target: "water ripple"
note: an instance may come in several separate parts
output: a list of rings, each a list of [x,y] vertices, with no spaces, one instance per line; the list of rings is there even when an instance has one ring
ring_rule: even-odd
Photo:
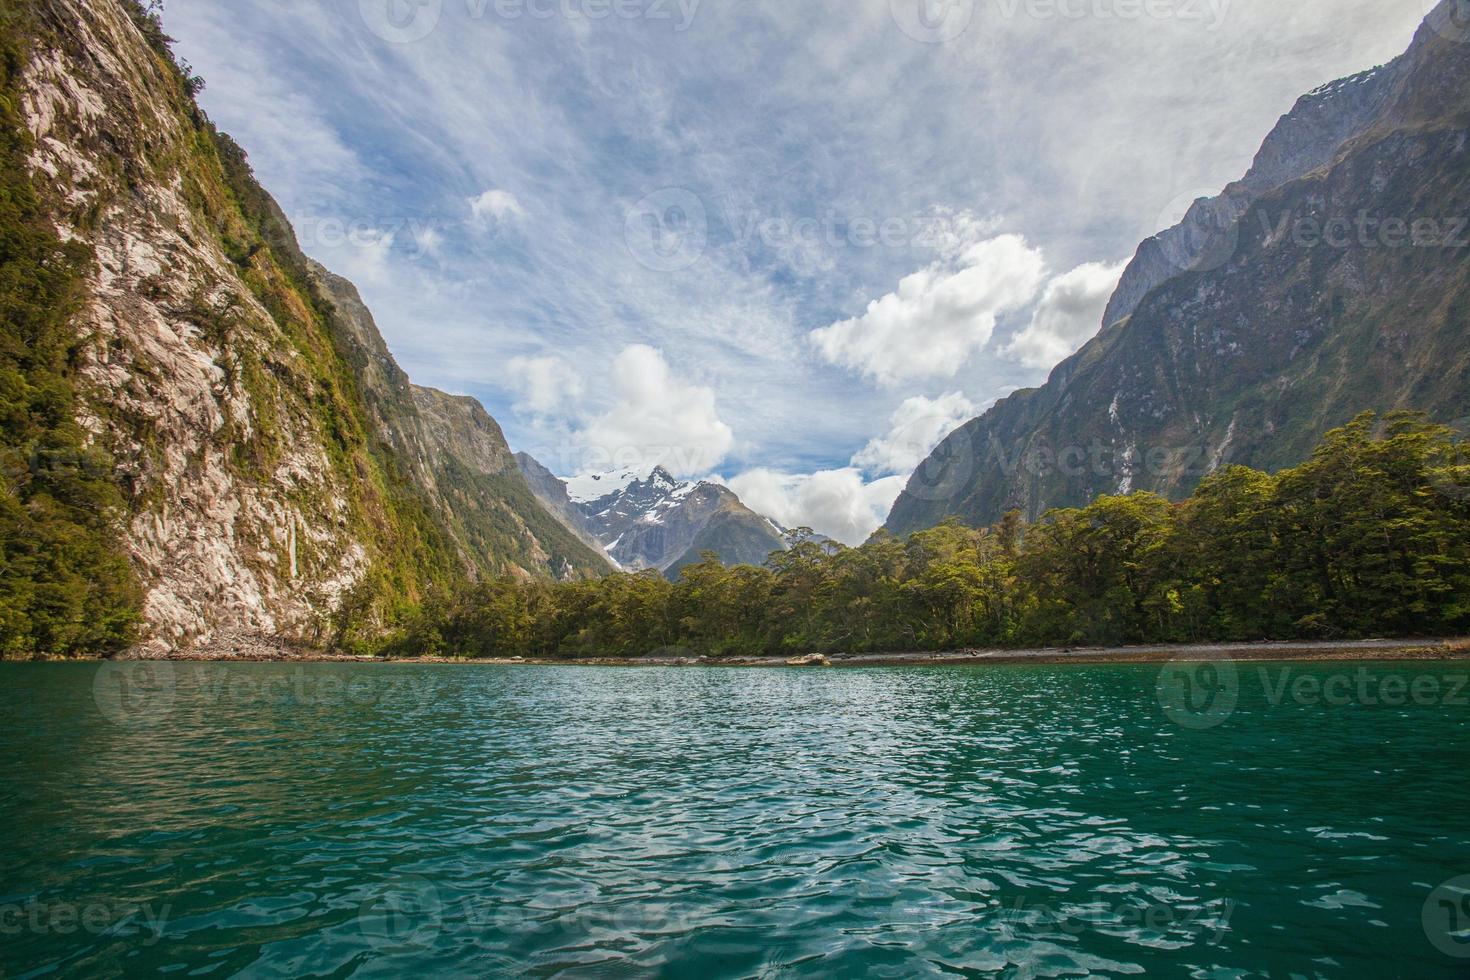
[[[0,727],[5,739],[0,965],[5,975],[116,975],[160,971],[206,976],[971,976],[1452,976],[1469,963],[1436,950],[1419,921],[1429,890],[1470,869],[1470,713],[1449,707],[1312,709],[1245,697],[1230,724],[1207,732],[1174,727],[1158,709],[1155,669],[1131,667],[779,671],[236,665],[177,668],[167,705],[131,724],[97,708],[93,666],[5,665]]]

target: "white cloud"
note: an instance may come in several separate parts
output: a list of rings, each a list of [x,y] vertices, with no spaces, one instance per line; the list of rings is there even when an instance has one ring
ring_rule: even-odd
[[[435,228],[427,226],[422,226],[413,231],[415,247],[419,255],[438,256],[444,243],[444,236]]]
[[[319,243],[315,250],[324,264],[360,288],[372,289],[392,280],[393,266],[391,262],[396,235],[385,232],[375,232],[364,236],[346,235],[327,244]]]
[[[870,303],[864,315],[813,331],[809,337],[828,362],[859,371],[884,385],[928,377],[954,377],[967,360],[990,341],[999,314],[1026,306],[1040,289],[1046,275],[1043,254],[1017,235],[1004,235],[970,245],[959,256],[957,269],[943,261],[903,278],[897,291]]]
[[[942,439],[976,414],[975,406],[960,392],[952,392],[934,399],[918,396],[905,400],[892,415],[890,433],[872,440],[852,458],[851,467],[808,474],[793,474],[764,469],[748,471],[727,482],[747,506],[787,527],[806,526],[848,545],[859,545],[883,524],[912,472]],[[864,472],[880,477],[870,482],[864,478]]]
[[[805,475],[785,474],[766,469],[748,471],[728,481],[729,486],[747,506],[787,527],[807,527],[850,546],[860,544],[883,524],[893,504],[906,485],[907,477],[892,476],[867,484],[857,469],[848,468]]]
[[[507,370],[519,396],[515,406],[516,410],[543,416],[552,415],[565,404],[580,397],[586,389],[582,377],[571,365],[560,357],[543,356],[539,357],[516,357],[507,362]]]
[[[677,365],[697,365],[724,418],[738,427],[740,458],[792,473],[834,466],[887,428],[898,398],[879,403],[807,344],[810,329],[847,316],[812,321],[811,309],[857,313],[908,275],[937,262],[936,280],[955,274],[963,250],[1002,231],[956,217],[952,242],[854,246],[854,222],[926,215],[936,204],[1001,215],[1064,271],[1092,259],[1129,254],[1181,190],[1222,186],[1242,175],[1268,129],[1303,91],[1400,54],[1424,13],[1420,4],[1361,0],[1235,3],[1217,31],[1191,20],[982,18],[961,38],[936,50],[901,36],[886,5],[843,2],[706,4],[685,34],[607,22],[574,38],[557,31],[516,30],[448,3],[440,29],[419,44],[388,45],[337,4],[180,1],[168,3],[167,29],[210,83],[202,98],[210,115],[249,150],[258,175],[289,213],[326,212],[384,225],[425,215],[456,215],[437,250],[401,229],[392,259],[307,250],[336,270],[358,279],[394,352],[416,381],[483,397],[517,446],[571,445],[587,419],[518,414],[496,380],[514,355],[558,352],[586,374],[590,399],[617,353],[630,343],[653,342]],[[792,275],[779,249],[713,234],[703,260],[686,274],[657,274],[638,264],[625,241],[627,202],[665,187],[689,187],[712,210],[750,219],[816,220],[822,276]],[[1042,380],[1040,369],[997,355],[995,340],[939,390],[962,389],[978,402]],[[535,221],[535,235],[502,235],[492,252],[462,238],[495,233],[493,212],[474,220],[469,202],[498,187],[515,206],[499,229]],[[1000,315],[1004,341],[1031,318],[1029,307]],[[547,459],[571,474],[574,447]],[[611,406],[611,398],[584,409],[594,417]],[[770,140],[771,132],[804,134],[802,140]]]
[[[1013,338],[1003,351],[1007,356],[1032,368],[1050,368],[1079,349],[1099,331],[1107,302],[1116,288],[1126,264],[1087,263],[1053,279],[1048,283],[1027,327]]]
[[[891,428],[887,435],[874,438],[851,460],[852,465],[866,472],[881,475],[893,474],[908,476],[946,436],[978,414],[973,404],[961,392],[953,392],[934,399],[918,396],[905,400],[891,417]]]
[[[477,222],[486,223],[493,221],[497,223],[524,216],[525,211],[518,199],[512,193],[499,189],[490,189],[468,201],[473,217]]]
[[[661,351],[643,344],[626,347],[613,362],[611,372],[617,400],[612,410],[592,421],[583,434],[583,442],[599,456],[586,470],[664,466],[678,477],[707,474],[724,459],[734,443],[733,430],[720,419],[713,389],[688,383],[674,376]]]

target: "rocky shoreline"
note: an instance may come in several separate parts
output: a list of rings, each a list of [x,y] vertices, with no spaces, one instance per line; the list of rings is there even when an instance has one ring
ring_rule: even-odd
[[[1377,639],[1354,641],[1281,642],[1081,648],[998,649],[860,654],[816,654],[794,657],[711,658],[672,652],[641,658],[595,658],[561,659],[424,657],[388,659],[332,653],[303,646],[281,638],[256,633],[232,632],[217,634],[204,644],[161,654],[136,648],[118,659],[193,662],[253,662],[555,666],[811,668],[918,666],[1105,664],[1156,663],[1180,660],[1290,661],[1470,660],[1470,638],[1414,639]]]

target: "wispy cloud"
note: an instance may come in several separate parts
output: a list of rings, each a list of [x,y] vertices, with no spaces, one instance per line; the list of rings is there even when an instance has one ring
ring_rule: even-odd
[[[1052,357],[1082,340],[1104,270],[1130,252],[1176,196],[1238,178],[1271,124],[1304,91],[1397,54],[1424,12],[1416,2],[1232,0],[1214,20],[1189,20],[1177,4],[1151,19],[1046,16],[1042,4],[976,4],[967,28],[941,44],[904,29],[887,2],[745,0],[664,5],[670,18],[576,15],[505,17],[499,4],[452,0],[424,5],[434,22],[374,20],[373,3],[170,0],[166,27],[208,81],[205,108],[248,149],[263,181],[288,210],[380,233],[316,236],[308,251],[359,282],[395,353],[418,381],[480,396],[519,447],[563,439],[602,418],[618,438],[672,438],[632,419],[617,364],[630,347],[657,349],[675,384],[709,392],[716,410],[691,429],[692,444],[720,446],[717,423],[730,429],[722,468],[789,474],[837,525],[888,493],[897,475],[866,473],[849,461],[884,440],[901,405],[963,391],[977,406],[1044,377]],[[582,378],[581,391],[558,400],[526,379],[547,358],[560,359]],[[916,233],[919,221],[947,215],[949,238]],[[961,251],[988,243],[983,262]]]

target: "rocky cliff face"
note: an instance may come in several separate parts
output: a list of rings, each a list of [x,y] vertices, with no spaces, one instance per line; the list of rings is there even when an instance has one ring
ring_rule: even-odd
[[[774,523],[750,510],[727,487],[705,482],[680,482],[660,466],[647,473],[634,471],[577,477],[570,488],[530,457],[522,457],[522,469],[545,505],[572,527],[591,535],[619,567],[632,572],[655,569],[676,579],[682,567],[700,561],[704,551],[715,552],[725,565],[762,564],[772,552],[786,547],[782,532]]]
[[[606,573],[610,567],[598,547],[566,529],[539,501],[524,478],[498,424],[475,399],[412,384],[391,355],[370,313],[352,283],[308,260],[312,282],[333,307],[332,328],[356,378],[376,435],[392,453],[453,543],[463,565],[475,574],[528,576],[547,575],[566,581]]]
[[[1145,244],[1119,289],[1103,333],[1058,367],[1044,387],[1016,393],[953,434],[917,472],[891,514],[888,527],[903,534],[955,515],[975,524],[992,523],[1013,507],[1034,518],[1052,507],[1081,505],[1101,494],[1148,490],[1182,496],[1210,471],[1232,462],[1273,470],[1302,460],[1322,433],[1364,410],[1423,409],[1450,423],[1470,415],[1470,143],[1470,47],[1432,23],[1421,29],[1408,53],[1383,69],[1328,86],[1305,98],[1269,139],[1250,175],[1220,198],[1198,204],[1179,228]],[[1443,19],[1454,6],[1446,2],[1435,13]]]
[[[1267,137],[1247,175],[1216,196],[1195,201],[1179,224],[1142,243],[1123,275],[1105,313],[1102,326],[1107,327],[1132,314],[1147,293],[1174,276],[1198,266],[1218,263],[1228,257],[1232,244],[1230,233],[1241,214],[1258,196],[1331,163],[1347,141],[1365,130],[1379,115],[1405,72],[1409,59],[1406,54],[1390,64],[1326,85],[1302,97]]]
[[[7,12],[4,27],[19,67],[12,82],[21,107],[31,180],[39,190],[58,238],[87,252],[81,302],[73,321],[79,414],[92,444],[110,454],[125,498],[122,541],[142,589],[145,636],[159,646],[188,642],[225,627],[309,638],[370,630],[433,581],[489,571],[560,576],[596,573],[598,558],[548,518],[524,486],[497,426],[476,404],[412,386],[396,367],[351,286],[306,262],[279,210],[252,178],[243,152],[205,120],[155,28],[129,0],[31,0]]]

